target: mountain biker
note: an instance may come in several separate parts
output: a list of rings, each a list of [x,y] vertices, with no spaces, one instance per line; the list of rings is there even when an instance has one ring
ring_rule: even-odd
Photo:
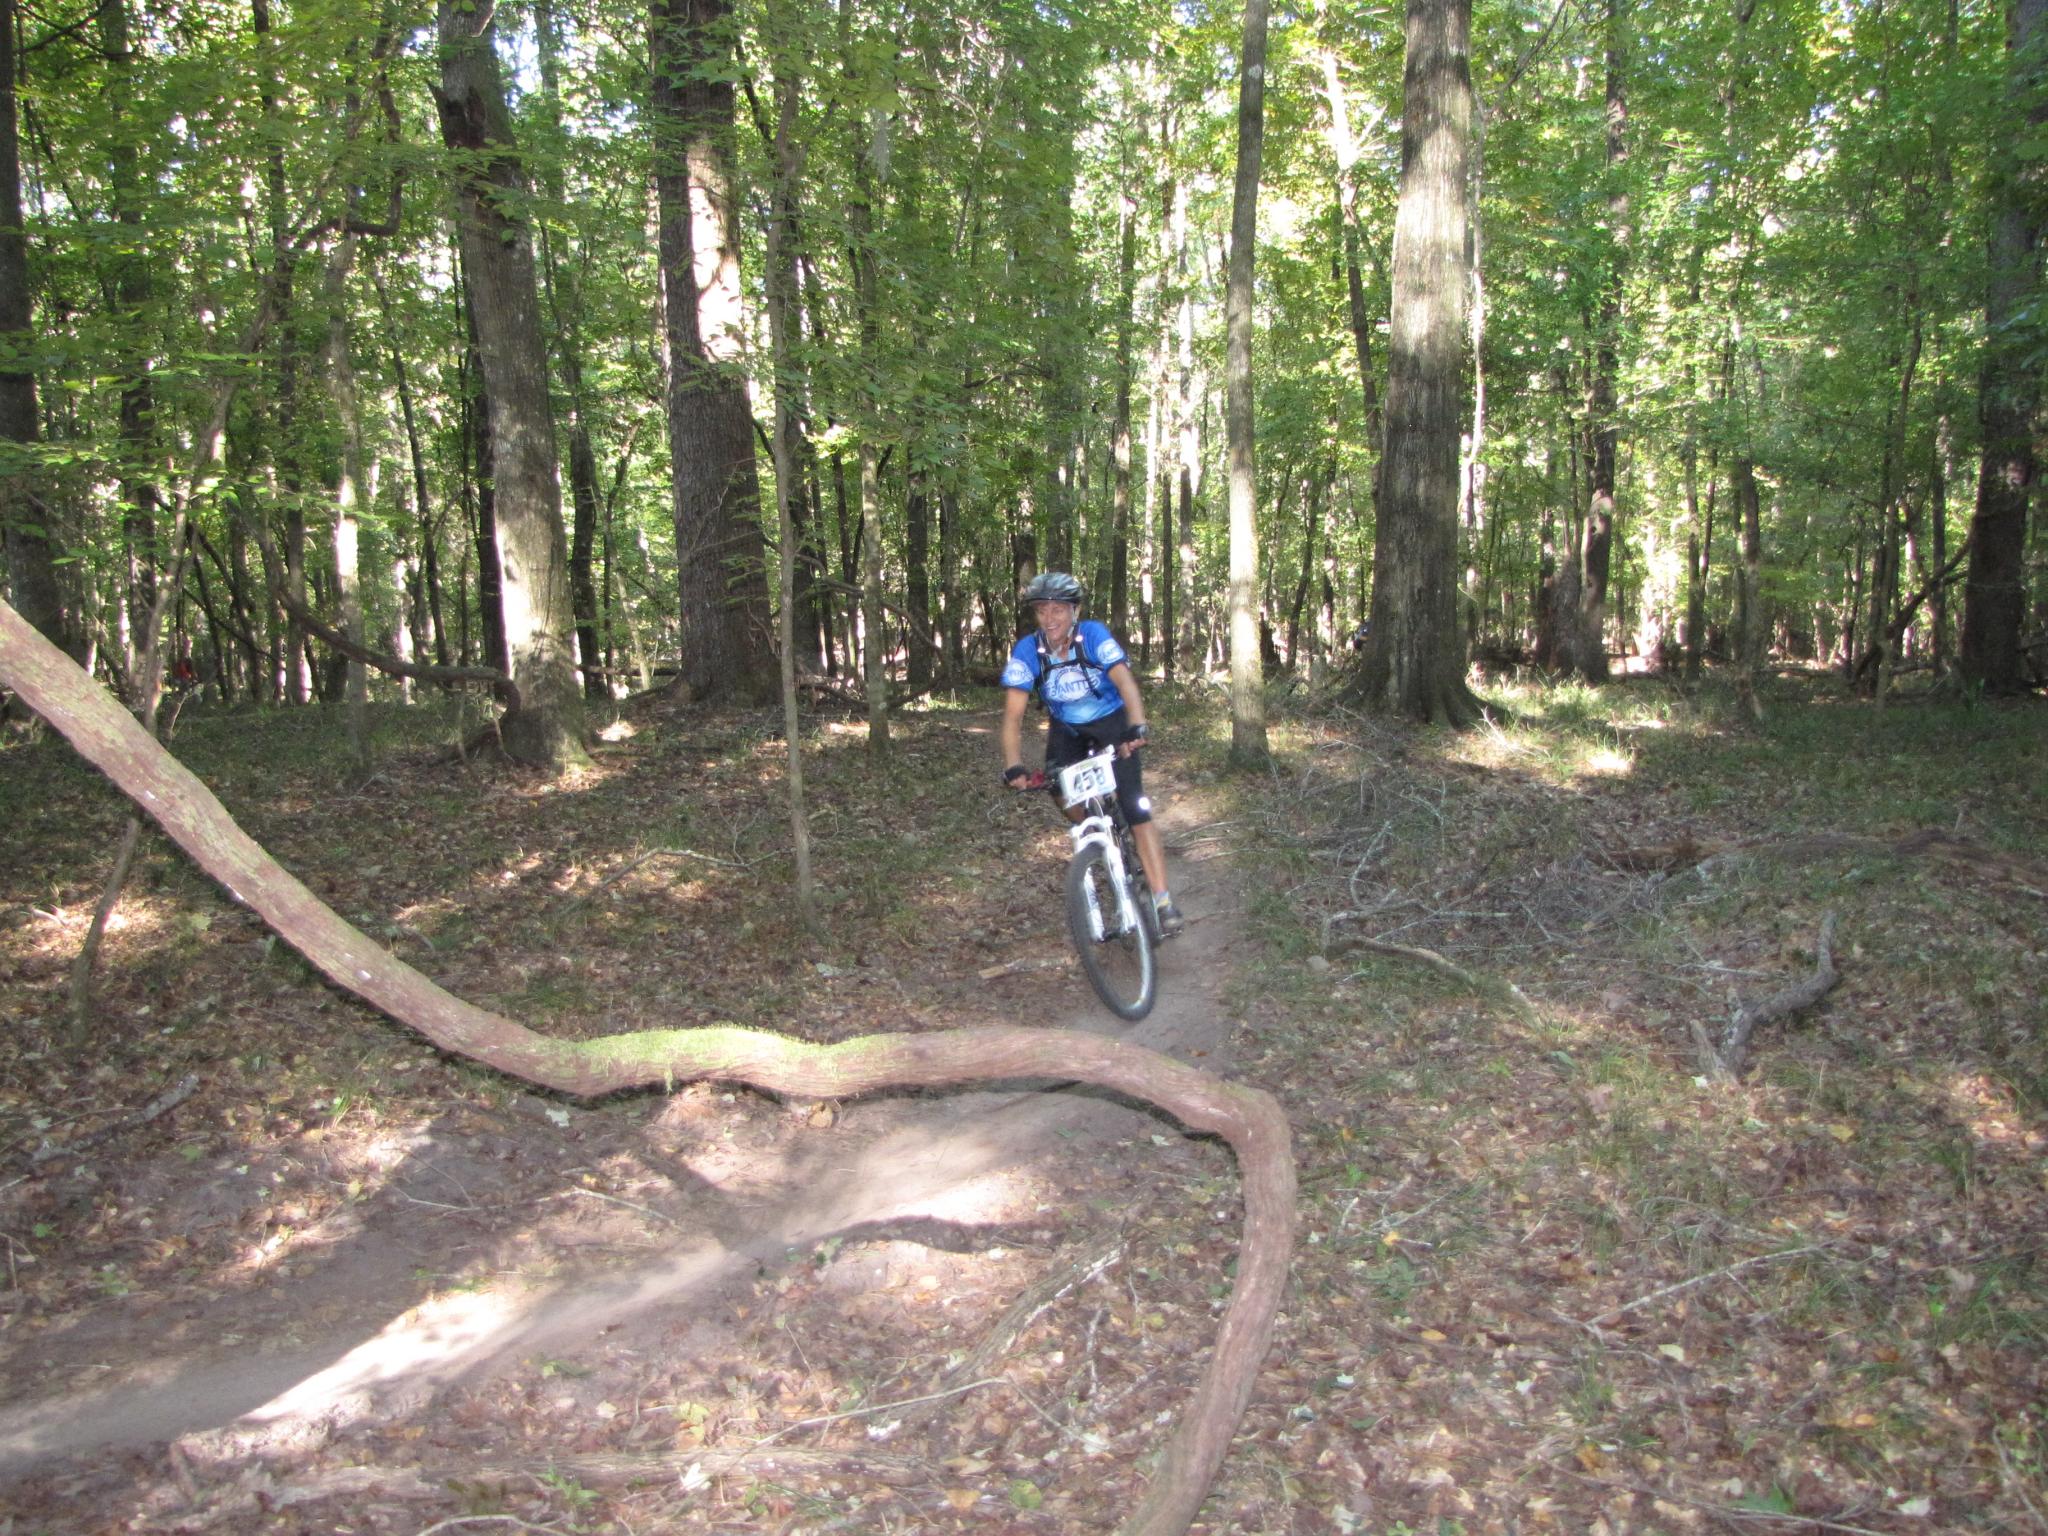
[[[1006,784],[1019,791],[1030,787],[1031,775],[1021,762],[1022,727],[1027,703],[1035,694],[1043,703],[1048,714],[1046,776],[1105,748],[1114,747],[1117,794],[1125,818],[1131,826],[1163,936],[1178,934],[1185,924],[1169,892],[1163,844],[1142,785],[1141,747],[1148,738],[1144,706],[1124,648],[1102,622],[1079,619],[1083,585],[1071,574],[1049,571],[1034,578],[1021,595],[1038,628],[1017,641],[1001,676],[1007,697],[999,734]],[[1068,810],[1069,820],[1079,820],[1079,811]]]

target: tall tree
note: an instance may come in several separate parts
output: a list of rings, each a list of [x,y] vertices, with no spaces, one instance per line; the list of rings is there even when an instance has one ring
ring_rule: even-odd
[[[1608,180],[1608,258],[1603,280],[1589,389],[1589,497],[1579,550],[1579,609],[1572,637],[1576,670],[1588,682],[1602,682],[1608,674],[1606,624],[1616,505],[1616,479],[1619,433],[1617,390],[1623,296],[1630,239],[1628,190],[1623,179],[1627,161],[1626,0],[1608,0],[1606,19],[1605,169]]]
[[[1259,563],[1252,371],[1253,295],[1259,182],[1264,133],[1264,94],[1268,23],[1268,0],[1246,0],[1240,59],[1236,165],[1226,299],[1226,420],[1230,554],[1229,608],[1232,733],[1231,759],[1240,766],[1261,766],[1268,758],[1259,609]]]
[[[776,663],[770,633],[753,419],[740,366],[745,342],[735,181],[733,35],[730,0],[652,0],[650,36],[655,164],[660,223],[660,259],[669,352],[668,418],[681,627],[680,687],[693,697],[772,697]]]
[[[2025,539],[2029,497],[2037,471],[2032,442],[2033,418],[2041,396],[2038,333],[2026,317],[2040,298],[2043,177],[2038,155],[2028,159],[2015,123],[1995,140],[1992,217],[1979,400],[1982,452],[1958,662],[1962,677],[1992,693],[2009,693],[2026,686],[2021,636],[2025,610]],[[2048,119],[2047,0],[2007,0],[2007,98],[2035,136]]]
[[[525,218],[533,190],[513,138],[494,43],[493,11],[470,8],[464,0],[439,0],[440,73],[434,89],[444,141],[456,157],[457,222],[490,418],[493,488],[508,671],[518,700],[501,727],[507,754],[520,761],[556,769],[582,758],[583,705],[574,665],[571,595],[531,232]]]
[[[1470,0],[1410,0],[1406,9],[1401,189],[1395,225],[1385,447],[1379,493],[1370,635],[1352,695],[1369,709],[1462,726],[1477,718],[1479,705],[1465,684],[1465,650],[1457,619],[1456,547],[1459,495],[1459,410],[1467,296],[1467,149],[1473,113],[1469,58]]]
[[[57,573],[52,509],[42,497],[29,455],[40,436],[35,375],[26,355],[31,341],[31,294],[22,208],[16,84],[17,0],[0,0],[0,352],[0,450],[12,456],[0,465],[0,540],[4,540],[7,569],[17,608],[29,622],[74,659],[82,657],[82,636],[66,606]]]

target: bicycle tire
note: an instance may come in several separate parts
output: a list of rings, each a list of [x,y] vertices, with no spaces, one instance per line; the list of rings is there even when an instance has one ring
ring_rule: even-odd
[[[1155,950],[1149,927],[1142,919],[1117,932],[1121,905],[1107,850],[1097,843],[1081,848],[1069,865],[1066,882],[1066,907],[1071,937],[1091,986],[1107,1007],[1127,1022],[1142,1019],[1152,1010],[1158,992]],[[1133,890],[1132,906],[1142,913],[1145,903],[1140,892]],[[1100,913],[1104,937],[1096,938],[1094,913]]]

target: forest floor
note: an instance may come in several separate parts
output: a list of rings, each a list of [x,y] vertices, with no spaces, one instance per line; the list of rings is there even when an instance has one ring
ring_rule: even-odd
[[[809,942],[791,918],[775,722],[640,704],[610,718],[591,770],[557,782],[441,753],[460,725],[427,709],[381,711],[377,777],[348,785],[328,714],[185,715],[172,745],[250,830],[330,903],[457,993],[563,1036],[731,1020],[823,1039],[981,1023],[1068,1024],[1144,1041],[1274,1091],[1295,1124],[1302,1237],[1278,1342],[1198,1530],[1244,1532],[2048,1531],[2048,716],[2038,707],[1850,703],[1828,679],[1785,679],[1754,729],[1711,684],[1501,690],[1504,724],[1456,736],[1320,713],[1275,719],[1273,773],[1233,780],[1216,695],[1159,696],[1156,776],[1190,933],[1167,948],[1161,1008],[1132,1028],[1095,1006],[1067,952],[1056,905],[1064,841],[1044,803],[998,790],[987,696],[903,717],[889,762],[870,763],[859,723],[819,720],[807,750],[830,938]],[[1050,1085],[801,1105],[703,1086],[582,1103],[538,1094],[437,1052],[329,988],[157,837],[111,934],[90,1022],[74,1033],[63,988],[125,808],[57,739],[0,747],[0,1531],[1082,1531],[1115,1525],[1201,1365],[1228,1285],[1241,1211],[1228,1152],[1134,1108]],[[1813,1009],[1760,1029],[1740,1085],[1710,1078],[1693,1034],[1807,976],[1829,911],[1842,982]],[[123,1119],[190,1073],[197,1091],[151,1121]]]

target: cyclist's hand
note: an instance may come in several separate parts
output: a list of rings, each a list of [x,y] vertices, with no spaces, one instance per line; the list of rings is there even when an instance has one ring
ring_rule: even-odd
[[[1127,759],[1141,749],[1149,738],[1148,728],[1144,723],[1127,725],[1123,732],[1117,748],[1117,754],[1120,759]]]
[[[1022,791],[1033,787],[1031,781],[1033,776],[1022,764],[1012,764],[1004,770],[1003,779],[1006,786],[1014,790]]]

